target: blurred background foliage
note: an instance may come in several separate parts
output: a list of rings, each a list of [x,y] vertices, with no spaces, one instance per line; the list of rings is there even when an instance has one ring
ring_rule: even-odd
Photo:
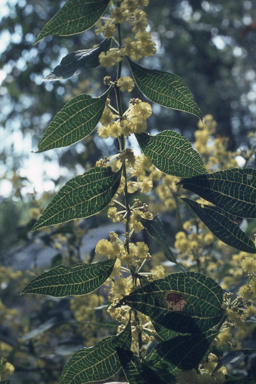
[[[101,79],[106,75],[116,77],[112,69],[99,68],[85,72],[69,80],[58,82],[42,82],[43,78],[70,52],[91,47],[102,40],[102,36],[96,36],[93,30],[67,38],[55,36],[45,38],[35,46],[33,44],[43,26],[59,9],[63,2],[48,0],[6,0],[1,16],[0,49],[0,78],[2,82],[0,90],[0,184],[1,188],[0,223],[0,282],[1,286],[0,303],[0,355],[16,366],[15,383],[56,383],[67,355],[83,345],[93,345],[95,340],[116,332],[116,324],[111,322],[102,304],[107,297],[104,291],[71,301],[67,299],[16,297],[22,287],[42,269],[62,263],[89,262],[98,260],[93,249],[100,238],[107,238],[110,230],[122,233],[123,229],[120,224],[110,225],[105,211],[99,216],[81,221],[58,226],[50,230],[33,234],[29,232],[40,213],[50,200],[54,192],[62,186],[66,180],[90,168],[100,158],[114,153],[115,141],[110,139],[104,141],[96,136],[96,132],[72,147],[49,151],[44,154],[35,154],[38,142],[54,116],[72,96],[85,92],[98,97],[105,89]],[[251,151],[248,162],[245,156],[239,156],[240,166],[249,165],[255,168],[254,146],[252,139],[256,129],[256,89],[255,50],[256,32],[255,3],[251,1],[207,1],[193,0],[181,1],[151,0],[147,10],[151,31],[157,46],[157,55],[140,63],[147,67],[175,73],[186,82],[203,114],[212,114],[217,123],[215,133],[207,138],[211,141],[217,138],[224,143],[228,153],[247,153]],[[161,130],[174,129],[194,143],[198,120],[194,117],[183,112],[168,110],[153,104],[153,114],[148,123],[148,132],[155,134]],[[176,209],[176,190],[173,184],[172,199],[168,194],[169,205],[155,204],[156,211],[160,209],[170,243],[174,244],[176,231],[182,229],[180,214]],[[152,263],[155,267],[161,258],[156,244],[149,239],[138,237],[139,241],[150,243],[150,252],[158,254]],[[39,186],[33,183],[33,175],[39,173],[42,180]],[[136,90],[131,97],[142,97]],[[128,69],[124,66],[123,75],[128,74]],[[250,223],[252,232],[256,224]]]

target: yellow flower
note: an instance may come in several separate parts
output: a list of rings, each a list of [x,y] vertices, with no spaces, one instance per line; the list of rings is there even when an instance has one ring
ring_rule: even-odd
[[[144,32],[148,24],[147,20],[147,16],[145,12],[139,9],[136,9],[134,13],[134,19],[131,23],[131,25],[133,25],[132,31],[135,33],[139,31],[140,30]]]
[[[98,135],[102,138],[107,138],[111,135],[110,134],[108,126],[105,126],[103,125],[99,127],[98,130]]]
[[[100,119],[100,122],[101,124],[106,126],[110,124],[115,118],[116,117],[110,109],[106,106]]]
[[[210,233],[208,233],[204,236],[204,240],[206,244],[210,245],[211,244],[214,242],[214,236],[213,234],[209,232]]]
[[[105,24],[102,28],[102,32],[107,39],[108,39],[114,36],[116,30],[115,25],[112,20],[107,20]]]
[[[244,285],[240,287],[238,291],[238,294],[243,297],[244,300],[248,299],[252,296],[252,292],[250,287],[246,285]]]
[[[256,271],[256,260],[253,259],[253,257],[247,257],[241,262],[241,266],[244,271],[244,272],[251,273],[255,273]]]
[[[15,369],[13,365],[11,363],[7,362],[6,362],[3,368],[4,368],[4,372],[3,373],[7,375],[11,375],[14,371]]]
[[[116,121],[109,124],[108,129],[109,133],[111,137],[116,138],[120,136],[121,136],[121,126],[119,121]]]
[[[127,90],[129,92],[131,92],[133,89],[135,85],[131,77],[129,76],[124,76],[126,77],[121,77],[117,82],[117,86],[121,88],[119,89],[123,92]]]
[[[253,305],[249,305],[251,306],[248,306],[245,312],[246,317],[250,317],[255,315],[256,313],[256,307],[253,306]]]
[[[113,57],[109,53],[109,51],[105,52],[101,52],[99,56],[99,60],[101,65],[104,67],[111,67],[115,65],[115,61]]]
[[[117,7],[116,9],[112,9],[111,12],[111,18],[113,23],[116,24],[122,24],[125,20],[126,22],[127,17],[129,16],[125,8],[124,10],[123,7]]]
[[[153,187],[153,183],[152,180],[151,180],[147,177],[145,177],[140,183],[141,192],[143,193],[147,193],[151,191]]]

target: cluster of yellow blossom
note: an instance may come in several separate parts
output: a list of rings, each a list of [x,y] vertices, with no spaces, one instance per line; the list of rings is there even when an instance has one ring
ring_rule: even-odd
[[[99,60],[101,65],[108,68],[114,66],[116,62],[120,62],[122,59],[122,57],[120,49],[116,48],[110,48],[109,50],[105,52],[101,52],[99,56]]]
[[[135,244],[131,242],[129,244],[129,254],[125,249],[124,243],[119,239],[111,242],[105,239],[98,240],[95,250],[95,252],[101,255],[104,255],[110,259],[120,258],[121,262],[129,266],[134,262],[140,262],[144,259],[149,259],[151,258],[148,247],[144,242],[138,242]],[[110,275],[113,276],[118,275],[116,270]],[[118,265],[121,266],[120,262]]]
[[[8,376],[12,375],[15,369],[13,365],[11,363],[7,362],[5,358],[1,358],[0,361],[0,381],[1,379],[1,375],[5,375]]]
[[[117,82],[117,86],[120,87],[120,91],[125,92],[123,91],[131,92],[133,89],[135,85],[134,82],[130,76],[125,76],[120,78],[119,78]]]
[[[135,40],[133,41],[129,38],[125,38],[123,39],[124,45],[124,49],[123,47],[120,51],[121,56],[128,56],[133,60],[138,60],[144,57],[149,57],[153,56],[156,52],[156,47],[154,42],[152,41],[150,33],[145,31],[140,31],[135,34]]]
[[[162,209],[161,210],[159,206],[160,211],[164,211],[168,210],[172,212],[172,211],[176,209],[177,205],[176,198],[178,195],[178,191],[179,189],[177,185],[178,181],[180,181],[181,180],[177,177],[168,175],[165,175],[162,179],[162,184],[158,185],[156,188],[156,192],[160,199],[163,203]]]
[[[200,222],[196,219],[192,219],[185,222],[183,226],[184,231],[180,231],[176,234],[174,246],[179,252],[179,257],[182,257],[183,261],[183,265],[186,267],[191,267],[191,263],[197,270],[199,266],[201,270],[207,270],[208,275],[212,276],[217,269],[219,267],[223,264],[222,260],[218,259],[217,260],[211,251],[211,246],[215,239],[214,235],[206,228],[204,224]]]
[[[105,21],[103,26],[100,20],[95,24],[96,28],[95,32],[98,36],[101,33],[108,39],[112,38],[116,31],[116,24],[121,24],[128,21],[132,27],[132,31],[135,35],[135,39],[127,38],[123,38],[124,46],[125,47],[113,48],[106,52],[102,52],[99,56],[100,64],[105,67],[111,67],[117,62],[122,60],[123,56],[130,56],[132,60],[138,60],[144,57],[152,57],[156,52],[156,48],[155,44],[152,40],[150,33],[145,31],[148,25],[147,14],[142,10],[139,7],[148,5],[148,0],[123,0],[120,6],[112,8],[110,20]]]
[[[212,376],[212,373],[215,367],[217,366],[218,360],[217,356],[210,354],[206,363],[201,364],[198,370],[192,369],[194,370],[189,370],[181,371],[176,377],[176,383],[179,384],[220,384],[225,383],[226,379],[225,377],[228,373],[226,367],[221,367],[216,374],[217,375]]]
[[[147,119],[152,115],[152,109],[149,103],[143,102],[138,99],[131,99],[129,106],[122,118],[121,121],[118,115],[112,112],[108,106],[105,107],[103,114],[100,120],[101,125],[98,130],[99,137],[106,138],[110,136],[114,138],[120,137],[121,135],[128,136],[133,133],[141,133],[147,129]],[[120,87],[122,86],[129,86],[130,82],[126,79],[123,83],[121,82],[119,83]]]
[[[107,331],[102,328],[98,326],[96,312],[95,307],[102,306],[104,303],[104,297],[100,295],[94,293],[89,295],[83,296],[77,296],[70,300],[70,307],[74,314],[75,318],[79,325],[80,332],[85,339],[84,343],[86,347],[90,347],[99,341],[103,337],[107,336]]]
[[[227,150],[227,146],[228,142],[227,139],[220,137],[214,139],[214,135],[216,131],[217,124],[212,115],[206,115],[203,121],[199,121],[198,126],[199,129],[195,132],[195,148],[204,159],[205,166],[208,171],[212,171],[223,170],[235,167],[239,167],[235,158],[237,156],[237,152],[232,152]]]
[[[221,285],[223,289],[229,289],[230,286],[239,284],[239,283],[244,275],[247,274],[249,278],[248,282],[239,288],[238,293],[244,300],[249,300],[247,299],[256,300],[256,254],[249,254],[242,251],[237,254],[232,255],[232,259],[229,263],[230,267],[225,276]]]

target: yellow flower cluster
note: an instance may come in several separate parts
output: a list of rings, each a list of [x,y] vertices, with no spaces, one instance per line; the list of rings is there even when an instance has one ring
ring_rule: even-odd
[[[205,371],[200,369],[198,373],[195,369],[191,370],[182,371],[177,375],[176,379],[176,383],[179,384],[220,384],[225,383],[226,379],[225,378],[225,374],[227,374],[227,372],[225,368],[224,369],[220,369],[217,374],[218,375],[212,376],[211,373],[207,373],[209,372],[203,372]]]
[[[135,34],[135,40],[133,41],[129,38],[124,38],[123,40],[124,44],[124,48],[121,49],[121,55],[125,56],[129,56],[133,60],[138,60],[144,57],[151,57],[155,55],[156,51],[156,47],[154,42],[152,41],[151,36],[149,32],[141,31],[140,31]],[[133,30],[136,28],[134,26]]]
[[[2,374],[8,376],[12,375],[15,369],[13,365],[11,363],[7,362],[5,358],[2,357],[0,360],[0,379],[1,381],[1,376]]]
[[[115,259],[113,258],[119,257],[121,249],[120,247],[121,247],[118,241],[111,242],[105,239],[101,239],[97,244],[95,250],[95,252],[101,255],[104,255],[110,259]]]
[[[99,127],[98,132],[99,136],[103,138],[107,138],[110,136],[114,138],[120,137],[121,135],[128,136],[133,133],[141,133],[147,129],[147,119],[152,115],[152,109],[149,103],[143,102],[138,99],[131,99],[129,106],[127,110],[124,114],[122,119],[120,122],[119,116],[113,113],[107,105],[100,120],[101,126]],[[126,85],[130,82],[128,81]]]
[[[214,242],[215,238],[205,225],[197,219],[192,219],[185,222],[183,226],[184,231],[180,231],[176,234],[174,246],[179,252],[179,258],[183,258],[183,266],[198,271],[198,268],[203,271],[207,271],[207,275],[215,279],[215,275],[219,268],[223,265],[223,261],[220,259],[216,259],[216,256],[212,252],[212,246]]]
[[[97,29],[96,28],[95,32],[98,36],[101,33],[108,39],[114,36],[116,30],[116,26],[115,25],[114,20],[107,20],[103,26],[99,20],[95,25]]]
[[[168,175],[165,175],[162,180],[162,184],[158,185],[156,188],[156,192],[160,199],[163,203],[162,209],[159,210],[162,211],[166,211],[167,208],[171,212],[177,208],[176,196],[178,196],[178,188],[177,183],[181,180],[177,177]]]
[[[134,82],[130,76],[125,76],[120,78],[119,78],[117,82],[117,86],[120,87],[120,91],[124,92],[125,91],[131,92],[133,89],[135,85]]]
[[[101,32],[108,39],[114,36],[116,29],[116,24],[121,24],[128,21],[132,27],[132,31],[135,35],[135,41],[128,38],[123,38],[124,48],[112,48],[107,52],[102,52],[99,56],[100,64],[105,67],[111,67],[117,62],[121,60],[123,56],[130,56],[132,60],[138,60],[144,57],[152,57],[156,52],[156,48],[155,44],[152,40],[150,33],[145,31],[148,25],[147,14],[142,10],[139,7],[148,5],[148,0],[123,0],[120,7],[114,7],[111,11],[111,18],[102,25],[100,20],[97,22],[95,31],[98,36]]]
[[[256,299],[256,254],[250,254],[241,251],[238,254],[232,255],[232,259],[229,263],[230,267],[226,275],[223,279],[223,283],[221,284],[223,289],[229,289],[230,286],[238,284],[246,272],[249,278],[249,282],[241,286],[238,291],[238,294],[245,300],[252,299],[250,300]]]
[[[129,254],[125,251],[124,243],[120,239],[112,241],[112,242],[105,239],[100,239],[96,246],[95,252],[101,255],[104,255],[110,259],[116,258],[120,258],[120,260],[117,264],[117,269],[114,268],[114,272],[110,275],[113,276],[117,275],[119,271],[121,266],[121,262],[128,265],[129,266],[134,262],[140,262],[144,259],[149,259],[151,258],[148,247],[144,242],[138,242],[135,244],[131,242],[129,244]]]
[[[107,335],[107,331],[98,326],[96,322],[97,320],[95,307],[100,306],[104,304],[104,297],[100,295],[94,293],[89,295],[83,296],[78,296],[70,300],[70,307],[74,314],[75,318],[79,325],[80,332],[85,339],[84,343],[87,348],[96,344],[99,340]]]
[[[195,133],[195,148],[203,158],[208,171],[212,171],[223,170],[235,167],[239,167],[236,160],[237,152],[232,152],[227,150],[228,139],[220,137],[214,138],[215,133],[217,124],[212,115],[206,115],[203,121],[198,122],[198,129]],[[209,143],[213,142],[213,145]]]

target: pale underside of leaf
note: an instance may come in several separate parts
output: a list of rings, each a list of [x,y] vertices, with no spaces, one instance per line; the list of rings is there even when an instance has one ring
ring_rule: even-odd
[[[112,172],[111,167],[95,167],[83,175],[75,177],[76,178],[70,180],[63,186],[50,203],[32,229],[33,231],[46,226],[62,223],[74,219],[89,217],[99,212],[108,205],[119,187],[121,175],[121,169],[117,172]]]
[[[23,290],[20,294],[29,293],[33,293],[49,295],[56,297],[60,297],[72,295],[84,295],[92,292],[99,288],[106,280],[110,275],[114,266],[115,260],[108,260],[106,261],[90,264],[79,264],[68,267],[63,265],[59,265],[48,271],[34,278]]]
[[[154,165],[162,171],[170,175],[181,177],[190,177],[207,173],[200,155],[194,150],[188,140],[175,131],[164,131],[154,136],[144,133],[135,135],[145,155],[150,157],[152,164]]]
[[[60,65],[54,68],[52,72],[43,79],[43,81],[49,81],[64,80],[80,74],[85,71],[90,69],[95,68],[100,65],[99,58],[98,56],[101,52],[109,50],[111,43],[111,39],[105,39],[95,48],[76,51],[70,53],[64,57],[61,61]]]
[[[102,115],[105,107],[105,105],[110,89],[108,89],[101,97],[93,98],[86,94],[79,95],[75,97],[66,104],[61,111],[57,113],[53,120],[50,124],[38,145],[38,152],[46,151],[51,149],[63,147],[71,145],[81,140],[89,135],[94,130]]]
[[[222,241],[227,244],[242,251],[250,253],[256,253],[256,249],[252,240],[240,229],[238,225],[235,221],[235,217],[229,214],[225,211],[218,207],[199,204],[189,199],[183,198],[182,200],[186,202],[197,215],[212,232],[212,233]]]
[[[221,307],[223,299],[223,292],[220,286],[211,279],[202,274],[196,273],[173,273],[164,279],[160,279],[143,287],[138,289],[129,295],[124,297],[119,304],[125,304],[151,317],[151,319],[167,328],[178,332],[187,333],[199,333],[207,330],[219,323],[223,315],[223,311]],[[180,298],[180,309],[172,310],[169,306],[168,300],[169,295]]]
[[[128,59],[129,64],[135,81],[139,89],[152,101],[160,105],[165,107],[183,111],[193,114],[201,119],[202,119],[202,115],[197,103],[193,100],[193,96],[184,81],[178,76],[174,74],[155,70],[150,70],[140,66]]]
[[[65,36],[77,34],[89,29],[99,20],[106,10],[110,0],[68,0],[65,4],[55,16],[45,25],[37,39],[36,43],[40,41],[43,38],[50,35],[56,35]]]
[[[94,346],[90,348],[84,348],[76,352],[65,366],[60,379],[60,384],[67,384],[88,383],[96,381],[105,380],[109,378],[117,372],[121,368],[121,364],[116,349],[118,347],[129,349],[131,344],[131,335],[130,324],[128,324],[125,330],[117,336],[112,336],[104,339]]]
[[[206,175],[195,176],[191,178],[181,180],[180,185],[184,188],[189,190],[197,194],[206,200],[226,211],[238,217],[247,218],[256,218],[256,170],[248,168],[246,169],[237,169],[235,168]]]

